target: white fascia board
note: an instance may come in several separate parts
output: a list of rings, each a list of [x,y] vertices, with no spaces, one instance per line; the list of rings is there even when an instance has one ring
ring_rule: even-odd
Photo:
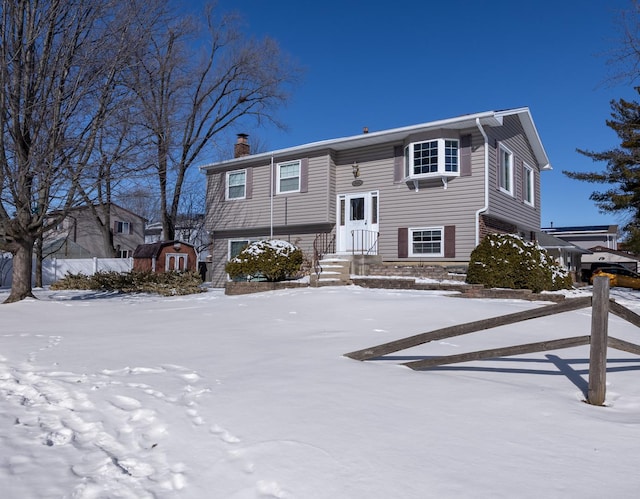
[[[539,135],[528,107],[507,110],[496,113],[497,116],[513,115],[517,113],[528,138],[534,154],[540,166],[540,170],[553,170],[545,150],[543,146]]]

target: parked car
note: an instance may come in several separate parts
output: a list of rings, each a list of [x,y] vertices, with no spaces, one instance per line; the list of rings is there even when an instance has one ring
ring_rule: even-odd
[[[618,286],[621,287],[625,287],[635,289],[640,289],[640,274],[624,268],[616,267],[602,267],[595,270],[594,271],[590,280],[591,285],[595,277],[601,276],[605,276],[609,278],[611,288],[612,287]]]
[[[599,268],[619,268],[623,269],[628,268],[623,265],[618,263],[601,261],[601,262],[592,262],[589,268],[583,268],[581,271],[581,281],[586,283],[590,282],[592,276],[595,271]]]

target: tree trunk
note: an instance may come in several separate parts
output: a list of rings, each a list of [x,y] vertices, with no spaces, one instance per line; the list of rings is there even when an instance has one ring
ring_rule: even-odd
[[[42,287],[43,285],[42,271],[43,261],[43,237],[41,234],[38,238],[34,246],[35,254],[36,258],[35,279],[35,287]]]
[[[22,239],[14,242],[15,248],[15,252],[13,252],[13,264],[11,293],[4,303],[11,303],[19,301],[29,297],[35,297],[32,293],[32,262],[34,239]]]

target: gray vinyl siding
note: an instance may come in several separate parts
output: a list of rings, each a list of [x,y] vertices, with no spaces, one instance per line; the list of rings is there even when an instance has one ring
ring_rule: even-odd
[[[213,234],[212,255],[212,282],[214,286],[224,286],[227,276],[224,267],[228,258],[228,246],[230,240],[256,240],[269,237],[271,226],[271,179],[270,162],[257,164],[236,169],[252,168],[252,190],[250,199],[225,200],[226,171],[207,174],[208,187],[207,192],[207,229]],[[313,254],[313,242],[317,231],[328,231],[335,220],[335,186],[331,165],[333,160],[329,152],[325,154],[308,157],[307,191],[274,195],[273,200],[273,237],[289,241],[302,249],[306,259],[311,261]],[[277,163],[304,158],[300,157],[274,158],[274,172],[277,171]]]
[[[488,128],[490,165],[489,172],[489,206],[488,215],[504,220],[517,225],[522,229],[539,231],[541,218],[540,175],[540,166],[537,162],[526,139],[519,119],[515,116],[504,116],[504,126],[495,128]],[[498,152],[500,143],[506,146],[514,154],[514,197],[500,190],[498,180]],[[522,162],[527,163],[534,170],[534,207],[530,206],[523,201],[523,181]]]
[[[253,185],[250,199],[225,200],[226,171],[211,172],[207,175],[208,187],[207,191],[208,221],[208,231],[214,231],[253,227],[271,227],[271,210],[273,210],[273,226],[326,223],[335,219],[335,213],[327,202],[327,198],[331,191],[330,182],[330,158],[328,154],[308,158],[308,181],[307,192],[295,192],[275,195],[271,204],[271,182],[270,163],[262,163],[238,169],[252,168],[252,179]],[[304,159],[301,157],[286,157],[282,158],[274,158],[274,173],[277,169],[277,163],[291,160]]]
[[[336,174],[336,194],[346,194],[379,190],[379,230],[378,251],[384,260],[398,260],[398,229],[402,227],[413,228],[452,225],[456,227],[456,248],[454,261],[466,261],[475,246],[476,238],[475,212],[484,206],[484,140],[477,130],[463,131],[460,135],[472,133],[471,161],[472,175],[450,179],[445,190],[440,178],[420,182],[417,193],[412,182],[394,182],[394,146],[405,147],[403,143],[391,143],[372,148],[357,149],[340,153],[337,157]],[[411,137],[410,142],[435,137],[458,138],[458,131],[437,131],[429,136]],[[352,164],[358,162],[362,186],[353,187]],[[421,261],[435,261],[444,259],[422,257]],[[403,260],[418,260],[416,257]]]

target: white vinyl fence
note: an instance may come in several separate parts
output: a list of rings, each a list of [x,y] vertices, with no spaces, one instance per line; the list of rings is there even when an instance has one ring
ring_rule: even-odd
[[[49,285],[63,277],[68,273],[76,274],[81,273],[87,275],[92,275],[97,272],[102,271],[130,272],[133,267],[133,258],[98,258],[76,259],[64,259],[54,258],[43,260],[42,270],[43,276],[43,286]],[[11,282],[12,260],[10,254],[0,254],[0,287],[11,287]],[[34,275],[35,273],[35,260],[34,262]]]

